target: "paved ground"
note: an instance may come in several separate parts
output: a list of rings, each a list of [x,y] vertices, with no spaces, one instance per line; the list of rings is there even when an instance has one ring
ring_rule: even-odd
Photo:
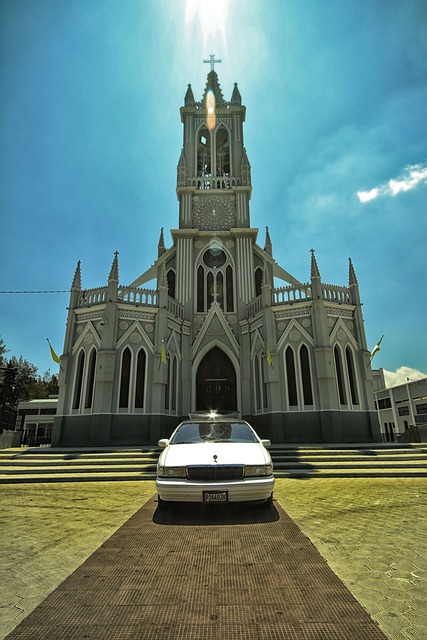
[[[422,479],[393,480],[389,479],[346,479],[318,480],[277,480],[277,513],[281,514],[280,504],[310,538],[335,572],[380,625],[388,638],[420,640],[427,637],[427,622],[424,612],[427,595],[426,583],[427,545],[425,537],[427,483]],[[1,583],[0,638],[4,637],[59,584],[78,567],[108,538],[143,505],[155,493],[152,482],[114,483],[11,485],[2,487],[1,518],[2,541],[1,550]],[[235,638],[266,637],[283,639],[283,635],[249,635],[253,628],[249,623],[250,610],[245,614],[233,632]],[[215,522],[198,523],[194,531],[199,530],[199,543],[215,530]],[[255,533],[259,523],[237,521],[230,527]],[[260,524],[271,531],[287,518],[285,514],[278,519]],[[145,516],[156,514],[154,502],[150,502],[139,513]],[[296,640],[306,637],[343,638],[347,635],[294,635]],[[156,530],[178,526],[177,541],[185,523],[170,522]],[[286,582],[286,572],[277,571],[272,574]],[[275,540],[276,546],[283,538],[286,547],[286,529]],[[246,546],[257,543],[254,537],[245,542]],[[220,626],[220,620],[212,620],[212,625]],[[240,589],[249,588],[250,584],[241,584]],[[230,545],[234,535],[227,537]]]

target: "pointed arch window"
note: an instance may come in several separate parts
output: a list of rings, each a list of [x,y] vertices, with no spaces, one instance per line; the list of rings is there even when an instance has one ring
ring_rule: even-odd
[[[175,284],[176,280],[175,271],[171,268],[167,273],[167,279],[168,293],[169,297],[173,298],[174,300],[175,296]]]
[[[208,129],[205,127],[199,130],[197,148],[197,177],[208,177],[212,175],[211,160],[211,135]]]
[[[336,345],[334,348],[334,354],[337,380],[339,395],[340,404],[343,405],[347,403],[343,373],[341,354],[339,349]]]
[[[94,388],[95,377],[96,365],[96,361],[97,355],[94,347],[91,352],[89,357],[88,376],[86,388],[85,408],[90,408],[92,407]]]
[[[140,349],[138,353],[137,360],[136,378],[135,385],[135,408],[140,409],[144,407],[145,387],[146,365],[146,355],[144,349]]]
[[[222,126],[218,128],[216,135],[216,176],[220,177],[225,176],[231,176],[230,150],[229,137],[228,130]]]
[[[226,308],[227,312],[234,312],[234,302],[233,279],[233,269],[229,264],[226,269]]]
[[[204,270],[200,264],[197,271],[197,312],[205,312],[205,303]]]
[[[257,297],[261,295],[262,291],[263,272],[261,268],[257,267],[255,271],[255,296]]]
[[[298,404],[295,364],[294,353],[291,347],[286,348],[285,358],[286,364],[287,383],[289,406],[297,406]]]
[[[129,408],[130,373],[131,375],[131,353],[130,348],[126,347],[122,355],[121,377],[120,381],[119,404],[119,408]]]
[[[175,356],[172,361],[172,371],[171,378],[172,376],[171,385],[171,408],[172,412],[176,412],[177,400],[177,359]]]
[[[300,352],[300,363],[304,405],[313,405],[313,399],[310,367],[309,354],[306,345],[302,345]]]
[[[73,405],[73,409],[79,409],[81,401],[81,397],[82,391],[84,370],[85,360],[85,353],[83,349],[79,355],[77,361],[77,365],[75,383],[74,396]]]
[[[351,400],[353,405],[357,405],[359,404],[355,372],[353,354],[349,346],[346,346],[346,359],[348,374],[349,384],[350,388]]]

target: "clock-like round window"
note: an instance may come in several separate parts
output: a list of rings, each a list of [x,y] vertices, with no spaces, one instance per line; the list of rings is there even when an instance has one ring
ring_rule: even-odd
[[[203,256],[203,261],[206,266],[210,268],[220,268],[225,264],[226,260],[226,256],[225,252],[218,248],[212,247],[205,252]]]

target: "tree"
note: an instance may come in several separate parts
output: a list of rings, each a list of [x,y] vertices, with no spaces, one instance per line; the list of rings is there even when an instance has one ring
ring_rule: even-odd
[[[0,364],[3,368],[5,374],[0,382],[0,402],[16,408],[20,401],[41,398],[48,398],[48,395],[58,394],[58,377],[51,374],[49,369],[41,377],[36,366],[24,359],[22,355],[17,359],[14,355],[8,362],[4,356],[8,351],[2,338],[0,338]]]

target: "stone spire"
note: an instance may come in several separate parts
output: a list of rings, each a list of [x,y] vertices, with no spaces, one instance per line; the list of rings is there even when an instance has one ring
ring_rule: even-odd
[[[208,91],[212,91],[215,97],[216,107],[225,107],[227,104],[224,99],[220,85],[218,79],[218,74],[213,70],[208,73],[207,80],[203,96],[203,102],[205,102]]]
[[[272,245],[270,237],[269,232],[268,226],[266,226],[265,244],[264,249],[271,257],[272,255]]]
[[[184,104],[185,106],[194,107],[195,105],[194,95],[192,89],[191,84],[188,84],[188,87],[185,96],[184,100]]]
[[[77,264],[76,268],[71,287],[73,289],[81,290],[81,264],[80,259]]]
[[[108,280],[111,281],[113,280],[118,282],[119,278],[118,261],[118,257],[119,253],[117,250],[114,255],[114,257],[113,261]]]
[[[235,83],[234,84],[234,88],[232,94],[231,103],[234,107],[236,105],[241,106],[242,104],[242,100],[240,92],[238,88],[237,82]]]
[[[243,152],[242,157],[241,166],[242,186],[251,186],[251,165],[250,165],[245,147],[243,147]]]
[[[358,283],[355,271],[351,258],[349,258],[349,286],[353,285],[354,284],[358,284]]]
[[[158,257],[159,257],[165,253],[166,249],[164,241],[164,229],[162,226],[160,233],[160,235],[158,245]]]
[[[182,187],[186,185],[187,172],[184,151],[182,149],[177,167],[177,185],[178,187]]]
[[[315,252],[314,249],[311,249],[311,270],[310,275],[312,279],[317,277],[320,281],[320,274],[319,270],[315,256]]]

